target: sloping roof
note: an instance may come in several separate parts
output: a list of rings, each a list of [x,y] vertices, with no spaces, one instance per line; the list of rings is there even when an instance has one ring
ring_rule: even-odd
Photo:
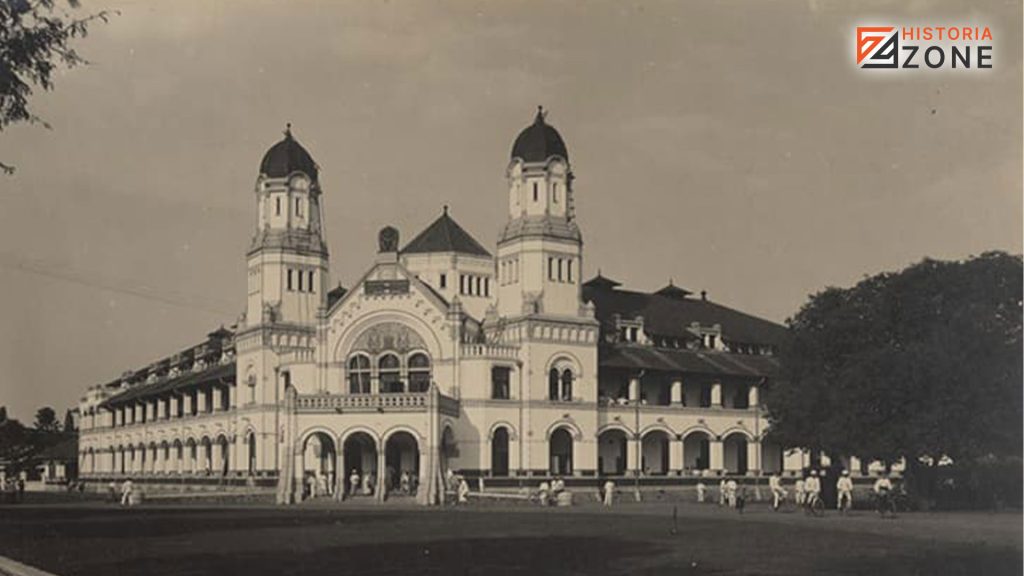
[[[289,126],[285,133],[285,138],[275,144],[265,153],[260,166],[260,173],[273,178],[285,177],[294,172],[303,172],[315,181],[318,177],[318,166],[306,149],[299,144],[293,137]]]
[[[334,304],[338,301],[347,293],[347,289],[339,284],[339,285],[329,291],[327,295],[327,306],[328,310],[332,308]]]
[[[621,285],[621,283],[603,276],[600,272],[594,277],[581,285],[585,288],[605,289],[609,290]]]
[[[421,253],[453,252],[488,257],[492,256],[487,250],[456,222],[449,216],[447,206],[442,215],[412,240],[400,251],[405,254]]]
[[[784,338],[787,330],[782,325],[738,311],[704,299],[669,296],[624,290],[603,288],[589,283],[583,288],[583,298],[595,305],[597,319],[605,326],[614,324],[614,315],[618,314],[623,320],[643,316],[644,332],[655,335],[689,339],[695,336],[687,330],[694,321],[703,326],[721,325],[722,339],[727,341],[750,344],[778,345]]]
[[[774,357],[768,356],[733,354],[725,352],[681,349],[668,349],[632,344],[615,344],[599,348],[599,367],[604,368],[642,369],[724,376],[747,377],[773,377],[779,373],[779,361]]]
[[[145,397],[151,397],[176,391],[198,385],[216,381],[225,378],[234,378],[236,374],[236,362],[232,361],[225,364],[215,364],[199,372],[186,372],[174,378],[170,378],[147,384],[138,384],[118,394],[109,398],[103,402],[103,406],[110,406]]]
[[[675,287],[674,282],[670,281],[668,285],[657,291],[655,294],[676,299],[682,299],[692,294],[692,292],[676,286]]]

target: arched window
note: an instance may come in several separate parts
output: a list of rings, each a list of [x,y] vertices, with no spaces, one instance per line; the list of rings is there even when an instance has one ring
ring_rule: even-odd
[[[567,368],[563,370],[561,377],[561,399],[564,401],[572,401],[573,397],[573,372]]]
[[[349,394],[369,394],[371,390],[371,382],[370,361],[368,357],[360,355],[352,357],[349,361],[348,368]]]
[[[382,393],[398,393],[403,392],[403,385],[401,379],[399,356],[389,353],[380,358],[378,363],[379,375],[380,389]]]
[[[425,353],[416,353],[411,356],[408,361],[408,376],[410,392],[426,392],[429,387],[431,378],[430,365],[430,359]]]
[[[549,372],[549,400],[557,400],[560,398],[559,393],[559,383],[560,377],[557,368],[552,368]]]

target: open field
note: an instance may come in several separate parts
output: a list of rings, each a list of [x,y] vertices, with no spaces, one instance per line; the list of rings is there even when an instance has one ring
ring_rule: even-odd
[[[882,520],[865,511],[846,517],[807,518],[797,513],[773,513],[761,504],[742,515],[710,505],[679,505],[678,533],[672,535],[672,508],[663,504],[624,504],[609,510],[590,505],[567,509],[492,506],[429,510],[390,503],[382,507],[358,504],[306,505],[295,508],[149,505],[129,510],[99,503],[12,506],[0,508],[0,555],[61,575],[164,574],[241,574],[256,575],[325,574],[485,574],[491,576],[519,574],[872,574],[1021,574],[1022,526],[1020,513],[966,513],[906,514],[894,520]]]

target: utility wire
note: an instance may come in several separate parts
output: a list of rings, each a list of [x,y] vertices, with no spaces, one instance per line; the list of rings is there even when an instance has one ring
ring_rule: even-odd
[[[204,303],[201,298],[191,295],[180,294],[172,295],[162,294],[148,287],[119,286],[112,282],[100,279],[91,279],[83,274],[65,270],[55,270],[39,262],[35,262],[7,253],[0,252],[0,267],[98,289],[132,296],[161,303],[166,305],[221,315],[236,315],[238,310],[231,311],[226,303],[207,299]]]

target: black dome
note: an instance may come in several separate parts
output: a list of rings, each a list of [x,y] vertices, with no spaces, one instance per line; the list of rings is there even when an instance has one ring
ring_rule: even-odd
[[[512,158],[519,158],[526,162],[544,162],[553,156],[559,156],[568,161],[568,153],[564,142],[557,130],[545,122],[545,114],[542,108],[538,106],[538,111],[533,124],[524,129],[515,140],[511,154]]]
[[[260,173],[266,176],[274,178],[285,177],[294,172],[303,172],[315,181],[318,176],[318,167],[310,155],[292,136],[289,126],[285,133],[285,138],[272,146],[265,154],[260,164]]]

